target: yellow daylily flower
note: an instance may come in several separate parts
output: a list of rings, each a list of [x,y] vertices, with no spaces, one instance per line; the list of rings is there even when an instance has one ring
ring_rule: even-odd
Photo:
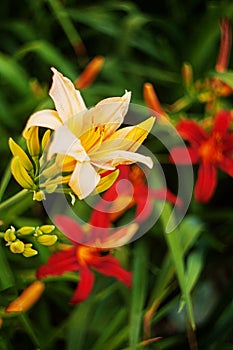
[[[105,170],[115,170],[116,166],[120,164],[128,164],[140,162],[152,169],[153,163],[150,157],[135,153],[148,134],[152,127],[155,120],[153,116],[138,125],[119,129],[124,120],[126,114],[130,103],[131,93],[127,91],[122,97],[117,97],[107,98],[101,101],[93,108],[87,109],[79,92],[68,78],[65,77],[54,68],[52,68],[53,73],[53,81],[50,93],[56,107],[56,111],[50,110],[45,110],[34,113],[29,119],[23,133],[27,139],[31,127],[40,126],[54,130],[53,139],[47,150],[47,158],[49,161],[54,157],[59,157],[59,164],[64,163],[65,167],[69,164],[72,173],[68,183],[70,187],[79,199],[83,199],[92,193],[98,186],[101,180],[100,174]],[[112,185],[112,179],[109,177],[110,184],[106,188]],[[69,161],[67,164],[67,156]]]

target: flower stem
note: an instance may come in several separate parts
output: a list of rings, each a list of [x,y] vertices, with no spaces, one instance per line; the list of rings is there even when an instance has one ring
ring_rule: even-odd
[[[6,200],[4,202],[0,203],[0,211],[6,210],[7,209],[13,205],[20,200],[21,200],[30,192],[26,189],[24,189],[22,190]]]

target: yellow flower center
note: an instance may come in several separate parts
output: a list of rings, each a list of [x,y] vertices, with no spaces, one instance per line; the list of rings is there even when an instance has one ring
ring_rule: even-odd
[[[82,135],[80,136],[80,140],[87,153],[91,151],[94,147],[98,146],[102,143],[105,133],[105,125],[101,125],[99,126],[94,126],[89,130]]]
[[[223,156],[222,151],[223,153],[222,144],[222,137],[218,133],[214,133],[211,138],[203,143],[202,144],[199,148],[199,154],[202,159],[206,162],[211,163],[217,163],[221,161]]]
[[[107,255],[111,252],[108,250],[99,248],[91,247],[83,245],[79,245],[76,251],[76,255],[78,262],[82,265],[93,264],[96,260],[103,256]]]

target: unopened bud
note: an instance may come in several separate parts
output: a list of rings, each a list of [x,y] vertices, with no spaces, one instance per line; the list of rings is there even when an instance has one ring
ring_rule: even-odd
[[[12,225],[11,228],[6,230],[5,235],[4,233],[4,238],[6,242],[14,242],[16,240],[15,229]]]
[[[42,232],[47,234],[52,232],[55,228],[55,226],[53,225],[43,225],[39,227],[41,228],[40,229]]]
[[[33,200],[40,201],[44,200],[45,199],[45,195],[43,191],[41,190],[39,191],[34,191]]]
[[[37,237],[37,242],[45,246],[50,246],[56,243],[57,239],[57,236],[55,235],[42,235]]]
[[[28,235],[32,234],[35,230],[35,227],[27,226],[25,226],[17,230],[17,234],[18,233],[21,235]]]
[[[25,243],[23,254],[23,256],[27,258],[30,257],[37,255],[39,253],[36,250],[31,248],[32,246],[32,244],[30,243],[26,244]]]
[[[21,241],[17,239],[16,241],[10,244],[10,250],[11,252],[16,254],[20,254],[24,252],[24,243]]]
[[[43,282],[39,281],[36,281],[33,283],[22,292],[20,296],[9,304],[5,311],[6,313],[19,312],[24,312],[31,308],[40,297],[44,290],[45,286]]]
[[[182,67],[182,75],[184,83],[186,86],[190,86],[193,82],[193,73],[192,66],[188,63],[184,63]]]

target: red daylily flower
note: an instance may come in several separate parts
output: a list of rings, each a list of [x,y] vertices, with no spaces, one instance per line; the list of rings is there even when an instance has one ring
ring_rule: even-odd
[[[221,111],[215,117],[213,126],[211,131],[208,132],[196,122],[192,120],[183,120],[178,123],[177,128],[178,131],[184,140],[186,140],[191,144],[188,148],[190,158],[188,160],[183,147],[174,147],[171,151],[171,160],[176,164],[190,164],[190,160],[194,164],[200,163],[197,178],[197,180],[194,191],[194,196],[197,201],[205,203],[209,201],[213,195],[217,184],[217,168],[219,168],[231,176],[233,176],[233,133],[229,131],[231,120],[231,111]]]
[[[120,281],[130,288],[132,281],[132,273],[122,268],[118,260],[111,255],[111,250],[109,249],[97,248],[93,246],[88,246],[75,242],[78,235],[79,241],[83,242],[84,240],[85,233],[81,226],[79,226],[77,222],[64,215],[58,215],[55,219],[55,223],[62,232],[71,239],[73,245],[69,248],[63,251],[57,252],[49,258],[47,264],[40,267],[37,271],[37,278],[41,279],[48,276],[55,276],[60,275],[66,272],[74,271],[78,271],[80,275],[80,279],[75,292],[71,300],[71,303],[76,304],[81,302],[88,298],[93,288],[95,276],[91,269],[91,268],[105,275],[117,278]]]
[[[127,165],[123,165],[117,166],[120,172],[118,177],[114,184],[104,193],[102,197],[103,201],[100,201],[95,207],[93,220],[96,214],[97,220],[101,212],[109,213],[109,217],[111,222],[115,221],[129,209],[136,205],[135,222],[139,223],[148,219],[152,212],[154,200],[167,200],[174,204],[181,206],[182,204],[181,200],[178,198],[166,188],[154,189],[148,187],[145,174],[140,167],[135,164],[131,166]]]

